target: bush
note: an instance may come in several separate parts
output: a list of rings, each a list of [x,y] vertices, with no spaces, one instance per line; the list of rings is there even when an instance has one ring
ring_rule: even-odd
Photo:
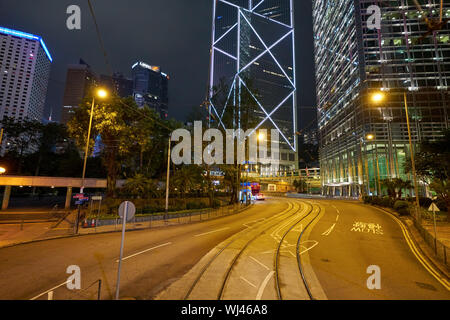
[[[383,197],[380,201],[380,205],[384,207],[387,207],[392,208],[394,204],[394,201],[389,197]]]
[[[428,209],[432,203],[432,199],[425,197],[419,197],[419,203],[421,207]]]
[[[445,201],[441,199],[439,199],[436,203],[437,206],[441,211],[446,212],[448,211],[447,205]]]
[[[398,212],[401,215],[409,215],[409,206],[407,201],[400,200],[396,200],[394,204],[394,210]]]
[[[205,204],[204,206],[203,202],[188,202],[186,206],[186,209],[189,210],[201,209],[205,208]]]
[[[365,204],[371,204],[372,202],[372,198],[371,196],[367,196],[367,195],[363,197],[363,200]]]
[[[221,207],[221,203],[218,199],[214,199],[213,202],[213,208],[217,208]]]
[[[372,196],[372,204],[374,205],[378,205],[382,206],[382,199],[378,197],[374,196],[373,198]]]

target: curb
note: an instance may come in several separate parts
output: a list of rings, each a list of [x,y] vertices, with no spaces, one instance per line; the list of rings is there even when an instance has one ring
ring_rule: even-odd
[[[431,255],[427,252],[434,250],[425,242],[422,244],[420,240],[417,239],[416,233],[418,233],[420,238],[424,241],[413,224],[410,226],[405,222],[405,218],[398,216],[390,211],[383,207],[377,206],[371,206],[379,209],[397,218],[407,230],[410,235],[413,242],[420,251],[420,252],[434,268],[448,279],[450,275],[448,268],[441,262]],[[414,228],[414,230],[411,229]]]
[[[9,248],[21,245],[25,245],[28,244],[54,240],[64,239],[80,237],[96,235],[104,234],[117,233],[122,231],[120,230],[114,230],[110,231],[104,231],[93,233],[89,233],[73,235],[61,236],[54,237],[34,240],[27,241],[0,246],[0,250],[5,248]],[[148,230],[178,226],[183,224],[179,224],[177,225],[170,225],[158,227],[148,228],[135,229],[125,230],[128,232]],[[190,224],[192,224],[215,220],[229,216],[223,216],[207,220],[201,221],[197,221]],[[252,204],[234,213],[238,214],[251,208],[255,205]]]

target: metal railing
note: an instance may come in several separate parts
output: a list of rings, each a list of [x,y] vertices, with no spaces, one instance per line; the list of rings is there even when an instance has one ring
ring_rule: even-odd
[[[187,224],[192,223],[205,221],[222,217],[234,215],[239,213],[250,206],[253,203],[248,203],[242,204],[237,204],[215,208],[204,209],[197,211],[157,215],[139,216],[135,216],[131,221],[127,223],[127,230],[134,229],[149,229],[166,226]],[[87,219],[87,226],[84,221],[81,221],[80,233],[95,233],[105,231],[111,231],[120,230],[122,223],[122,218],[116,218],[114,219],[104,219],[100,220],[92,219]]]
[[[449,266],[448,261],[448,255],[450,252],[450,248],[443,243],[437,239],[425,228],[415,219],[412,220],[414,220],[414,224],[417,229],[424,240],[434,251],[436,257],[448,267]]]

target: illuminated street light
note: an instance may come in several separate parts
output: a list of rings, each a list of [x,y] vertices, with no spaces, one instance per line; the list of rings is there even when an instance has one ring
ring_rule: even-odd
[[[375,136],[372,134],[368,134],[366,137],[367,140],[371,141],[375,139]]]
[[[260,134],[259,132],[258,139],[260,141],[264,141],[265,139],[265,135],[261,132]]]
[[[98,89],[97,94],[98,97],[103,99],[107,97],[108,96],[108,92],[106,90],[102,89]]]
[[[108,95],[107,91],[101,88],[99,88],[94,95],[92,101],[92,103],[90,115],[90,119],[87,137],[86,142],[86,146],[84,156],[84,161],[83,168],[81,185],[80,192],[82,195],[84,192],[85,177],[87,161],[89,149],[89,145],[91,133],[93,118],[95,102],[95,96],[96,96],[101,99],[105,99]],[[81,208],[80,204],[79,206],[78,204],[78,210],[76,222],[75,227],[75,232],[77,235],[78,231],[78,227]]]
[[[376,92],[378,93],[374,93],[371,98],[373,102],[378,103],[379,103],[385,99],[385,95],[381,92]]]
[[[0,174],[5,174],[6,173],[6,169],[4,167],[0,167]]]

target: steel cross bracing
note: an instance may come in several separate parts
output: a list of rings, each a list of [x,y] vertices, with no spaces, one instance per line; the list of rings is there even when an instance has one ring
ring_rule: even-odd
[[[261,121],[253,131],[258,130],[264,123],[269,122],[279,131],[280,135],[294,152],[297,148],[296,137],[296,88],[295,65],[295,35],[293,11],[293,0],[214,0],[214,13],[211,57],[210,92],[210,113],[213,118],[217,119],[218,125],[224,127],[223,118],[227,107],[233,107],[240,108],[240,102],[235,100],[234,92],[248,91],[264,115]],[[255,94],[245,83],[243,74],[259,63],[264,59],[270,59],[271,63],[277,67],[277,75],[281,81],[285,82],[284,88],[288,87],[290,91],[279,96],[279,101],[273,105],[267,105],[262,102],[261,93]],[[213,89],[217,75],[221,70],[216,70],[215,59],[218,54],[226,57],[236,65],[235,73],[230,77],[230,88],[223,106],[215,106],[213,100]],[[241,57],[242,50],[243,31],[252,36],[261,48],[261,52],[247,61]],[[292,100],[292,128],[289,128],[289,136],[282,131],[283,126],[274,115],[289,103],[289,107]],[[273,26],[282,32],[274,39],[272,34],[270,40],[258,31],[254,25],[253,18],[264,22],[269,28]],[[282,60],[274,54],[274,50],[281,49],[281,44],[287,41],[292,41],[287,49],[292,51],[291,61]],[[229,19],[227,30],[220,35],[216,24],[221,19]],[[224,50],[224,41],[234,41],[232,50]],[[218,12],[218,7],[223,10],[227,10],[227,16],[223,17]],[[277,14],[277,10],[284,10],[284,20],[279,18],[283,14]],[[291,71],[289,76],[283,65],[288,65]],[[245,31],[242,30],[241,25],[245,25]]]

